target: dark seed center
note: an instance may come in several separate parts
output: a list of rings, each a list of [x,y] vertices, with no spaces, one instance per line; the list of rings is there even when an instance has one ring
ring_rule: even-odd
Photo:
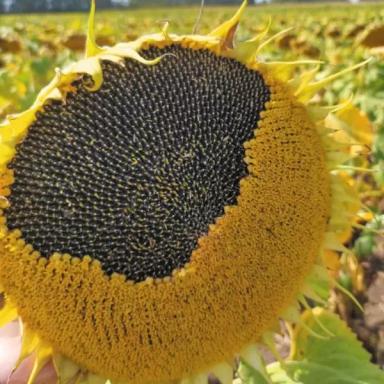
[[[269,90],[259,73],[248,69],[237,61],[217,56],[206,50],[193,50],[174,45],[162,49],[151,48],[141,53],[145,57],[154,58],[166,53],[172,53],[152,67],[127,59],[124,66],[106,61],[102,62],[104,81],[98,92],[88,92],[84,79],[76,84],[77,92],[69,95],[65,103],[51,101],[38,115],[9,167],[14,170],[15,178],[10,198],[10,208],[6,209],[7,224],[10,229],[20,228],[25,240],[45,257],[49,257],[54,251],[81,257],[88,255],[99,260],[107,274],[122,273],[130,280],[141,281],[148,277],[160,278],[170,275],[173,269],[181,267],[188,262],[199,238],[207,233],[209,224],[224,213],[224,206],[235,204],[239,191],[239,182],[247,173],[243,144],[253,137],[259,116],[269,98]]]

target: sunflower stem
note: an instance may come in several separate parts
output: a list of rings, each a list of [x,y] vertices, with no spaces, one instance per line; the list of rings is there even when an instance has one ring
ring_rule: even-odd
[[[201,23],[201,21],[205,4],[205,0],[201,0],[201,3],[198,15],[192,31],[193,34],[197,34],[199,30]]]

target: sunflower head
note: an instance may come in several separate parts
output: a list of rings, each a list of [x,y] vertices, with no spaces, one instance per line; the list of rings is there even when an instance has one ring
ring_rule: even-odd
[[[343,200],[348,189],[329,173],[340,160],[337,146],[322,127],[324,111],[306,105],[311,96],[333,78],[315,81],[316,71],[308,71],[298,79],[285,80],[291,68],[301,63],[266,63],[258,61],[258,52],[273,39],[265,39],[267,28],[251,40],[236,44],[233,37],[246,1],[235,15],[208,35],[171,35],[165,26],[162,32],[110,47],[96,46],[93,31],[94,5],[91,14],[85,58],[62,71],[43,89],[30,109],[5,121],[0,129],[0,291],[5,292],[6,304],[0,316],[1,323],[19,315],[25,326],[23,354],[37,353],[35,374],[52,354],[61,377],[84,374],[85,370],[120,383],[160,383],[192,378],[206,378],[206,373],[213,372],[224,382],[232,378],[231,358],[238,353],[246,355],[290,308],[301,291],[312,294],[306,279],[320,261],[324,244],[335,246],[334,234],[345,230],[349,220],[334,220],[331,212],[356,206]]]

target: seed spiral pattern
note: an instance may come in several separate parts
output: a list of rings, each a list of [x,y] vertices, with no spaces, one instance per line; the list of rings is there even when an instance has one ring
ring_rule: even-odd
[[[21,229],[24,239],[46,258],[54,252],[68,253],[79,258],[88,255],[100,261],[103,269],[107,274],[122,273],[130,280],[141,281],[148,277],[161,278],[170,275],[174,269],[185,265],[196,247],[198,239],[208,231],[208,225],[224,214],[224,206],[235,204],[239,191],[239,180],[248,174],[244,158],[244,143],[253,138],[259,115],[271,95],[260,74],[231,59],[217,56],[207,50],[194,50],[175,45],[162,48],[150,48],[140,53],[147,58],[153,58],[166,54],[157,65],[147,66],[128,59],[121,65],[106,61],[102,62],[104,82],[97,92],[89,92],[85,78],[75,84],[76,91],[69,94],[65,102],[49,102],[37,116],[9,166],[16,176],[9,197],[10,206],[6,211],[8,229]]]

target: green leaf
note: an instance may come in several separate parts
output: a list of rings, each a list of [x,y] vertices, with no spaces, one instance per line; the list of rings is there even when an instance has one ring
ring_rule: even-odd
[[[281,364],[275,362],[266,368],[274,384],[312,384],[316,383],[327,384],[384,384],[384,372],[370,362],[370,355],[362,346],[355,335],[337,315],[320,308],[305,311],[302,316],[302,323],[296,327],[293,336],[293,344],[290,359]],[[324,328],[334,335],[330,336],[325,333]],[[319,337],[314,335],[311,331],[323,336]]]
[[[358,257],[363,258],[367,257],[372,254],[374,246],[375,246],[375,239],[373,235],[371,234],[366,234],[361,236],[356,240],[354,248],[355,252]]]
[[[245,362],[246,361],[240,360],[239,365],[238,374],[243,384],[270,384],[259,371],[254,368],[250,365]]]

